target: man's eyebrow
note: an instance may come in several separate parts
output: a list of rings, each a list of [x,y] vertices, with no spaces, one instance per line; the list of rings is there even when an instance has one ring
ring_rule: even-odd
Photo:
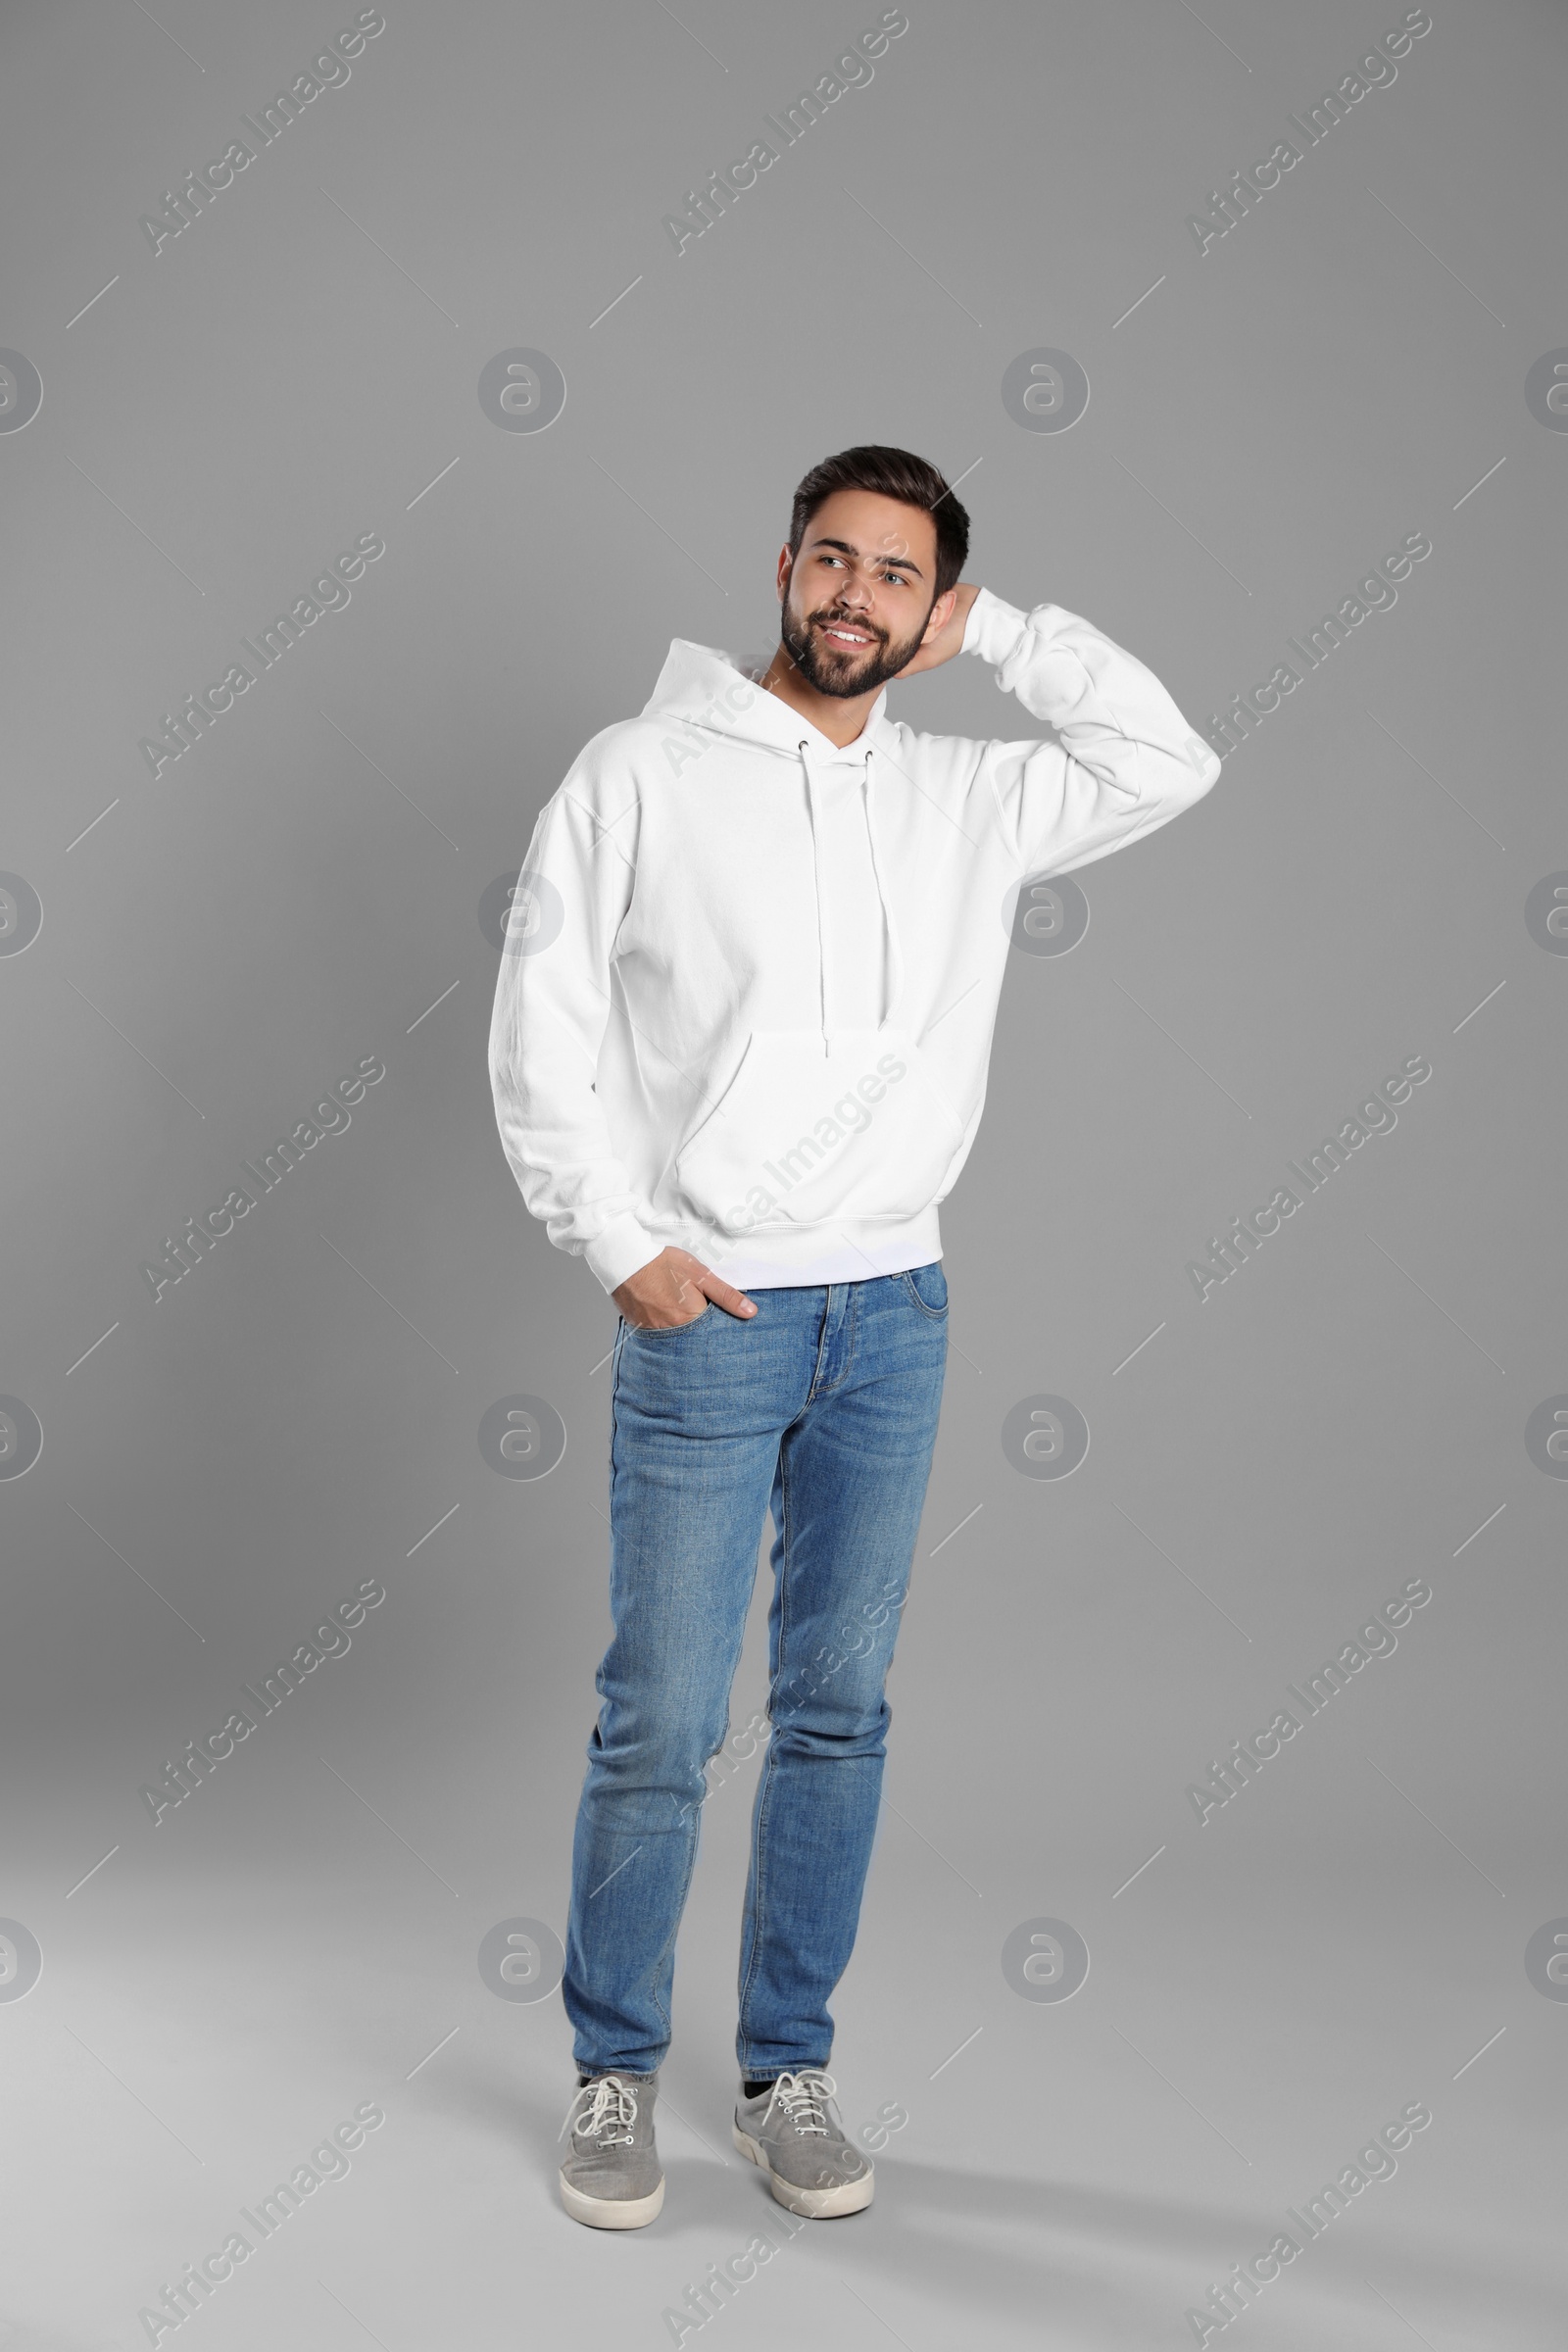
[[[873,559],[886,566],[904,568],[918,577],[924,576],[917,564],[909,557],[887,555]],[[832,548],[853,557],[861,553],[853,544],[840,539],[823,536],[813,539],[811,543],[812,548]]]

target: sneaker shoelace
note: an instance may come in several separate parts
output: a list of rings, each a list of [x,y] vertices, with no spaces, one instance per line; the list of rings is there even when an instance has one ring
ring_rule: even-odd
[[[560,2135],[571,2129],[574,2135],[598,2139],[605,2146],[633,2145],[633,2130],[637,2115],[637,2093],[619,2077],[610,2076],[581,2086],[571,2104]]]
[[[833,2077],[823,2070],[812,2069],[779,2075],[763,2122],[776,2106],[782,2109],[791,2127],[800,2134],[829,2135],[832,2128],[826,2109],[828,2100],[837,2093]]]

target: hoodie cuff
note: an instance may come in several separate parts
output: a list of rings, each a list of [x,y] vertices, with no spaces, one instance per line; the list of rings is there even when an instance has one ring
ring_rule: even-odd
[[[1000,669],[1029,628],[1029,615],[982,587],[971,606],[961,649],[964,654],[977,654],[992,667]]]
[[[994,667],[1000,690],[1017,693],[1026,677],[1030,690],[1024,700],[1030,712],[1054,725],[1073,713],[1092,682],[1083,662],[1063,634],[1081,622],[1076,615],[1054,604],[1045,603],[1026,612],[982,589],[971,608],[962,650],[978,654]]]
[[[609,1294],[660,1254],[664,1245],[654,1240],[634,1215],[627,1213],[614,1218],[582,1253],[605,1292]]]

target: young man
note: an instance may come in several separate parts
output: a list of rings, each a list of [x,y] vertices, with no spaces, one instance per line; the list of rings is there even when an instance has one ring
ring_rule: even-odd
[[[1014,895],[1024,879],[1081,866],[1155,829],[1209,790],[1220,764],[1150,670],[1072,612],[1048,602],[1026,612],[962,580],[968,518],[936,468],[904,451],[870,445],[825,460],[801,482],[777,570],[783,642],[765,668],[676,639],[645,711],[597,735],[540,815],[519,879],[495,1004],[489,1055],[500,1134],[527,1206],[615,1299],[611,1465],[612,1620],[576,1830],[564,1994],[580,2073],[561,2195],[575,2220],[613,2229],[652,2222],[664,2194],[652,2128],[659,2069],[668,2044],[674,1944],[696,1851],[706,1765],[721,1746],[765,1516],[773,1517],[769,1739],[757,1795],[741,1944],[736,2141],[793,2212],[830,2217],[870,2203],[872,2166],[847,2139],[833,2101],[828,2000],[851,1956],[875,1825],[890,1711],[883,1695],[927,1482],[943,1385],[948,1300],[937,1216],[978,1130]],[[977,654],[1054,738],[980,741],[915,734],[884,713],[886,681],[931,670],[960,652]]]

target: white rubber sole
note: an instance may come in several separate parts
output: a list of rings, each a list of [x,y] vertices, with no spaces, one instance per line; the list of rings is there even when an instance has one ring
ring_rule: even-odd
[[[589,2196],[569,2182],[563,2172],[559,2179],[564,2207],[571,2218],[588,2227],[603,2229],[637,2229],[652,2223],[661,2212],[664,2196],[664,2182],[662,2178],[655,2191],[640,2199],[600,2199]]]
[[[732,2128],[733,2140],[737,2150],[768,2175],[774,2199],[803,2218],[834,2218],[865,2209],[872,2201],[874,2193],[874,2170],[868,2166],[862,2178],[828,2188],[810,2189],[790,2184],[773,2172],[760,2143],[742,2131],[737,2123]]]

